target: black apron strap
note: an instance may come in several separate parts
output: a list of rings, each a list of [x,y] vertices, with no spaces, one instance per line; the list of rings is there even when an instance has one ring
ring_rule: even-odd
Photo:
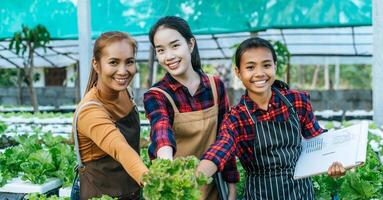
[[[293,105],[291,103],[284,95],[282,95],[278,89],[274,87],[272,87],[272,89],[276,94],[280,99],[281,97],[281,99],[288,108],[289,112],[292,112],[292,114],[296,114],[296,112]]]

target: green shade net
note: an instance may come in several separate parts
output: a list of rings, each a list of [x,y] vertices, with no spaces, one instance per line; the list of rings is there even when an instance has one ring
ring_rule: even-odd
[[[147,34],[152,24],[161,17],[168,15],[177,15],[187,20],[195,34],[208,34],[258,31],[273,28],[311,28],[357,26],[367,26],[372,24],[372,0],[262,0],[245,0],[239,1],[227,0],[111,0],[90,0],[91,6],[92,37],[97,37],[101,32],[116,30],[128,32],[133,35],[140,35]],[[47,27],[53,38],[60,39],[77,38],[77,0],[0,0],[0,17],[1,21],[0,32],[0,39],[11,37],[15,31],[20,31],[22,23],[29,26],[41,24]]]

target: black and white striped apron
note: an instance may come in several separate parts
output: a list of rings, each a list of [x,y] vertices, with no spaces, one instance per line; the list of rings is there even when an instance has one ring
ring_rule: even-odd
[[[245,195],[246,200],[260,199],[264,200],[285,199],[294,200],[298,199],[309,200],[314,199],[314,193],[311,180],[309,178],[297,180],[293,179],[294,168],[301,151],[301,132],[299,120],[294,108],[287,98],[282,95],[277,89],[273,88],[273,90],[287,106],[289,111],[289,117],[287,121],[283,122],[276,122],[270,121],[258,122],[255,116],[251,115],[245,101],[244,103],[248,113],[254,123],[256,131],[254,142],[254,153],[255,159],[250,166],[244,166],[246,172]]]

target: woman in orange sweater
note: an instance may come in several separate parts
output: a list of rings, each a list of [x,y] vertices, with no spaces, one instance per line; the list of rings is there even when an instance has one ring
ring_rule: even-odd
[[[104,194],[121,199],[139,199],[140,197],[142,175],[148,171],[140,157],[139,152],[140,124],[137,109],[132,97],[127,88],[137,71],[135,60],[136,46],[136,42],[127,34],[120,32],[105,32],[96,41],[94,46],[93,53],[92,67],[85,96],[81,101],[75,113],[73,133],[79,168],[78,168],[80,184],[80,199],[88,199],[94,197],[99,197]],[[72,199],[77,195],[73,194]]]

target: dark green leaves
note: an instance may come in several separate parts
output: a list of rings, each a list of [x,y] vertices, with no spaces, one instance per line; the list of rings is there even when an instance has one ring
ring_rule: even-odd
[[[346,200],[354,200],[375,199],[379,199],[383,197],[383,167],[378,158],[375,152],[369,146],[368,148],[366,162],[363,166],[359,167],[352,171],[348,171],[345,176],[337,179],[332,178],[326,175],[318,176],[313,178],[313,181],[317,199],[328,199],[335,194],[339,194],[340,198]]]
[[[55,195],[48,197],[46,195],[35,193],[31,193],[33,194],[29,194],[25,196],[25,199],[28,200],[68,200],[71,198],[67,197],[58,197]]]
[[[46,44],[50,41],[50,35],[48,31],[44,26],[40,24],[33,28],[29,28],[28,26],[22,25],[22,30],[18,32],[15,32],[13,38],[12,36],[11,41],[9,45],[9,49],[15,49],[16,53],[16,54],[20,55],[20,49],[21,51],[21,55],[24,55],[26,51],[30,51],[30,50],[34,51],[34,49],[42,47],[45,51]]]
[[[117,198],[113,198],[107,195],[102,195],[102,197],[98,198],[93,198],[89,200],[119,200]]]
[[[19,145],[6,149],[4,153],[0,153],[0,187],[14,177],[17,177],[20,173],[22,180],[28,180],[33,183],[38,184],[42,184],[50,177],[59,177],[63,182],[64,186],[70,186],[74,178],[74,173],[73,169],[76,162],[73,146],[66,144],[65,138],[58,136],[52,136],[52,133],[48,133],[42,134],[38,132],[30,135],[22,135],[15,138]]]

